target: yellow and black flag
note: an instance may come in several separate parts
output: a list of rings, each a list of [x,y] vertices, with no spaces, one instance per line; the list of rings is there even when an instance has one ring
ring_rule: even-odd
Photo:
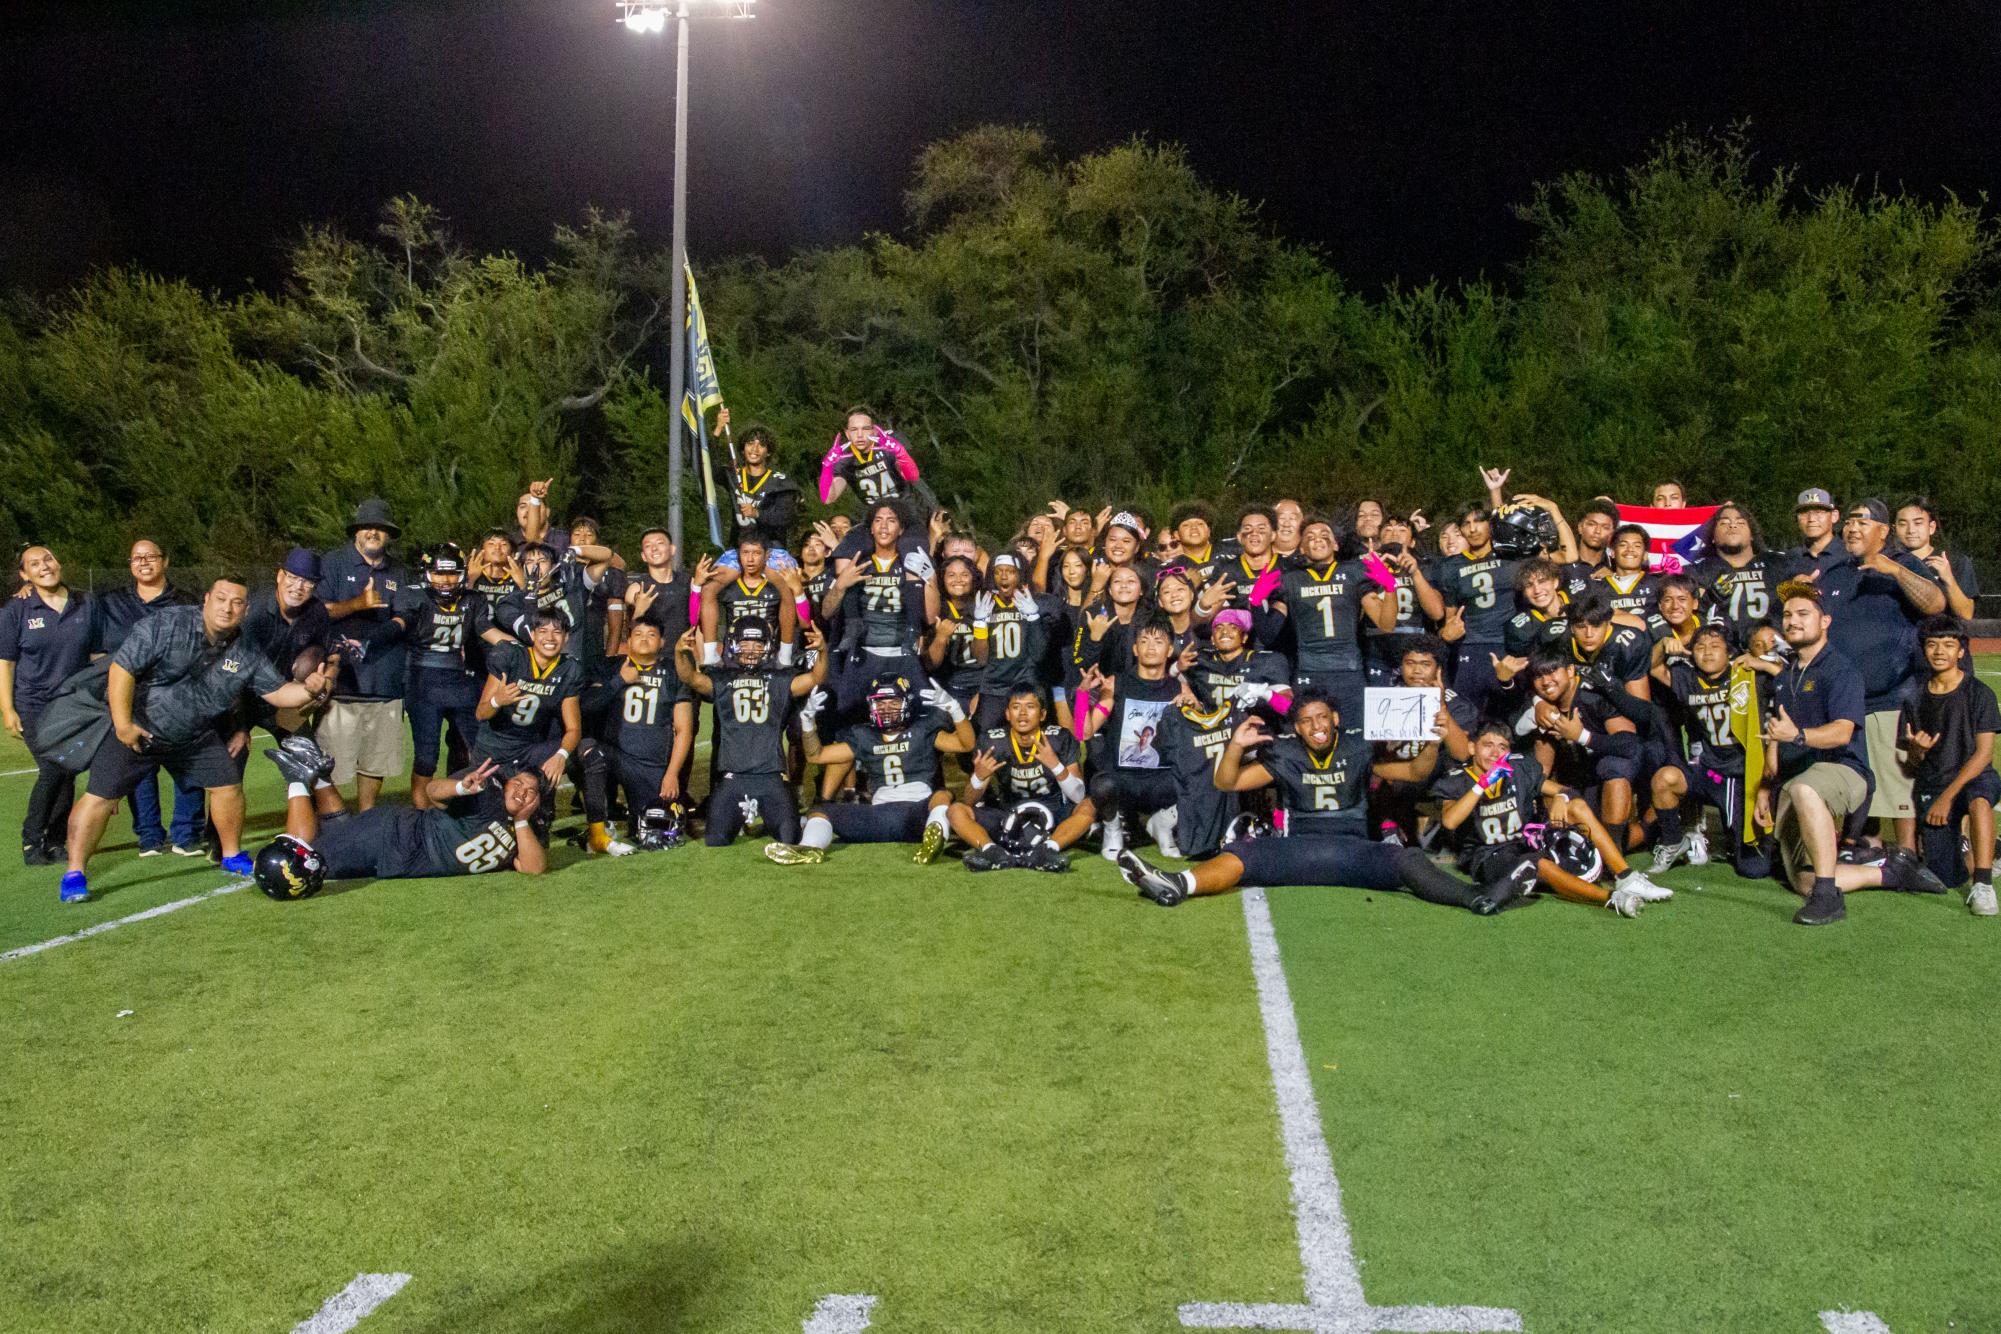
[[[686,354],[685,387],[680,410],[692,434],[702,462],[704,494],[712,542],[719,547],[723,541],[712,460],[704,427],[705,413],[723,401],[692,269],[684,263],[687,303],[685,322]]]
[[[1749,815],[1750,802],[1762,783],[1765,754],[1757,673],[1746,667],[1734,666],[1730,678],[1728,722],[1731,735],[1742,747],[1745,753],[1743,788],[1746,811],[1743,833],[1745,844],[1755,844],[1760,834]]]

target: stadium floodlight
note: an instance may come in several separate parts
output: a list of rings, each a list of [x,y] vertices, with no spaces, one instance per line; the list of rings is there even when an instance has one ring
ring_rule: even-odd
[[[745,20],[754,17],[755,0],[614,0],[620,22],[631,32],[646,35],[663,34],[671,17],[676,25],[676,71],[672,225],[672,271],[670,296],[669,489],[668,527],[677,563],[683,563],[682,482],[683,419],[680,410],[686,379],[686,340],[684,332],[687,316],[685,221],[689,19],[695,14]]]

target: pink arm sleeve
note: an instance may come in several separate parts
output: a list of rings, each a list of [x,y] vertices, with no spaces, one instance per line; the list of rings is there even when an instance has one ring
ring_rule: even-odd
[[[829,503],[832,485],[836,477],[836,469],[846,445],[845,436],[837,433],[833,444],[823,458],[819,482],[819,497],[822,503]]]
[[[1084,730],[1087,713],[1095,704],[1095,698],[1090,693],[1080,691],[1075,698],[1083,707],[1072,707],[1072,732],[1081,745],[1085,741]]]
[[[689,623],[693,626],[699,627],[701,623],[701,592],[699,588],[691,588],[689,599]]]
[[[1267,702],[1271,708],[1282,716],[1288,716],[1293,704],[1293,700],[1289,687],[1279,687],[1273,694]]]
[[[918,467],[904,445],[894,435],[878,432],[878,446],[892,455],[895,460],[900,475],[904,480],[914,482],[920,477]]]
[[[1262,606],[1281,583],[1283,576],[1275,559],[1258,577],[1252,586],[1249,595],[1249,601],[1254,605]]]

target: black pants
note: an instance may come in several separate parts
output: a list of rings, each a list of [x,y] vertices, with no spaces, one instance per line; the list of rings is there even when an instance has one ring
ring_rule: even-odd
[[[707,846],[725,846],[734,841],[746,821],[742,803],[747,799],[756,801],[767,831],[776,841],[795,844],[799,841],[801,824],[793,790],[784,776],[779,774],[742,775],[725,773],[711,795],[704,841]]]
[[[412,775],[423,779],[434,776],[438,769],[440,728],[444,729],[446,740],[446,773],[456,772],[465,766],[478,729],[476,710],[479,694],[479,681],[460,672],[431,669],[412,669],[406,697],[406,714],[413,737]]]
[[[1160,810],[1175,806],[1179,797],[1173,773],[1164,769],[1124,769],[1111,767],[1094,774],[1089,783],[1089,795],[1100,821],[1108,821],[1115,815],[1131,814],[1135,819],[1126,822],[1126,832],[1130,837],[1135,831],[1135,825]]]
[[[31,791],[22,828],[23,847],[62,849],[67,843],[67,825],[74,798],[75,775],[36,754],[36,780]],[[34,733],[41,712],[37,710],[32,714],[22,711],[22,718],[31,753],[35,752]]]

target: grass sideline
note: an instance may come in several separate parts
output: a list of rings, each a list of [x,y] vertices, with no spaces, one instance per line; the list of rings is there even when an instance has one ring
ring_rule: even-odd
[[[1171,1330],[1181,1301],[1298,1301],[1299,1265],[1239,904],[1232,898],[1163,912],[1138,903],[1095,856],[1068,879],[912,869],[894,849],[839,850],[824,869],[776,869],[742,846],[563,866],[554,876],[361,886],[282,906],[247,891],[0,967],[0,1122],[9,1126],[0,1299],[10,1330],[288,1330],[360,1271],[409,1271],[413,1278],[361,1331],[790,1330],[829,1292],[878,1294],[872,1328],[894,1330]],[[2001,1280],[1985,1262],[2001,1213],[2001,1160],[1982,1146],[2000,1090],[1987,1005],[2001,938],[1952,899],[1865,894],[1835,931],[1796,931],[1784,892],[1713,869],[1677,871],[1678,898],[1632,922],[1551,901],[1485,923],[1393,895],[1283,889],[1271,894],[1283,957],[1371,1302],[1512,1305],[1531,1331],[1818,1330],[1821,1309],[1873,1309],[1896,1331],[2001,1329]],[[51,871],[0,870],[0,951],[220,885],[216,867],[131,856],[129,831],[93,878],[100,900],[62,908]],[[29,779],[0,779],[0,820],[17,826]],[[278,788],[258,759],[251,802],[268,829]]]

